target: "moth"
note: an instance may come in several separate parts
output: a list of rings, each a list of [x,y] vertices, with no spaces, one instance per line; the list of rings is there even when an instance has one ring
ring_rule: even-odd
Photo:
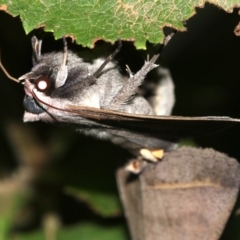
[[[127,67],[128,77],[123,77],[112,60],[116,54],[120,51],[121,45],[121,41],[115,51],[106,59],[97,59],[92,63],[86,62],[73,52],[68,50],[66,40],[63,36],[63,51],[41,54],[42,41],[33,36],[32,40],[33,56],[33,67],[30,72],[25,74],[15,81],[22,83],[26,94],[24,100],[25,113],[24,114],[24,122],[37,121],[42,121],[52,123],[57,122],[61,123],[74,124],[80,132],[102,139],[106,139],[118,144],[132,152],[137,157],[154,161],[160,158],[159,151],[169,151],[175,149],[180,138],[187,137],[193,137],[201,135],[205,133],[214,132],[229,126],[239,123],[240,120],[227,117],[192,117],[168,116],[171,112],[172,107],[174,103],[173,88],[169,79],[169,74],[165,72],[165,82],[158,85],[151,102],[138,94],[139,86],[142,85],[148,73],[152,70],[160,67],[155,63],[158,58],[159,54],[154,55],[150,60],[146,61],[140,70],[134,74]],[[160,96],[163,91],[167,92],[167,96]],[[6,70],[1,66],[7,75]]]

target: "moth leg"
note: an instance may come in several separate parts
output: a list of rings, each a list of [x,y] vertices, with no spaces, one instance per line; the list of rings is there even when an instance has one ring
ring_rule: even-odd
[[[66,38],[67,37],[63,36],[63,59],[58,71],[56,78],[55,87],[58,88],[64,85],[68,75],[67,60],[68,54],[68,50]]]
[[[134,75],[131,72],[128,66],[127,67],[127,71],[129,75],[129,78],[127,82],[122,88],[115,96],[112,100],[110,104],[112,109],[116,108],[117,110],[119,105],[125,104],[132,99],[133,95],[135,95],[138,90],[139,87],[143,82],[147,74],[159,65],[155,64],[156,60],[159,58],[160,54],[155,54],[151,59],[146,61],[141,69]],[[163,45],[163,47],[165,47],[171,39],[175,33],[171,33],[171,34],[167,36],[164,40]]]
[[[172,33],[165,37],[164,40],[163,44],[164,46],[165,47],[175,34],[175,32],[172,32]]]
[[[33,51],[33,62],[35,66],[38,62],[39,64],[39,62],[41,55],[42,40],[38,40],[36,36],[33,36],[31,40],[32,47]]]
[[[68,53],[67,41],[65,36],[62,37],[63,41],[63,53],[64,51],[63,57],[63,61],[61,67],[66,65]]]
[[[118,46],[113,53],[109,56],[107,58],[102,64],[96,71],[93,75],[95,78],[98,78],[101,73],[101,72],[104,68],[115,56],[121,49],[122,45],[122,43],[121,39],[118,39]]]
[[[115,106],[116,107],[120,105],[128,102],[137,91],[139,86],[142,84],[148,72],[149,72],[158,66],[155,62],[159,56],[159,54],[155,54],[150,61],[145,62],[142,68],[134,75],[130,74],[130,76],[126,83],[122,88],[115,96],[112,100],[111,102],[111,106]]]
[[[130,78],[134,76],[132,72],[131,71],[131,70],[127,64],[126,66],[126,70]]]

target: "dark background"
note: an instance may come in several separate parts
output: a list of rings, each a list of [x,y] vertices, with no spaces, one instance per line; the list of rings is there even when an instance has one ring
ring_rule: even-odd
[[[240,62],[240,38],[234,34],[234,30],[240,19],[238,13],[239,9],[234,9],[232,13],[227,13],[214,5],[206,4],[204,8],[197,8],[195,15],[185,22],[188,31],[179,32],[175,35],[161,54],[161,64],[169,67],[175,83],[176,104],[172,115],[191,116],[229,116],[240,119],[240,78],[239,74]],[[68,202],[73,200],[58,193],[58,184],[52,180],[52,173],[56,174],[56,169],[63,169],[72,166],[76,169],[78,159],[84,160],[85,165],[90,164],[83,172],[87,169],[91,175],[91,159],[97,159],[98,164],[96,168],[100,168],[102,172],[111,171],[129,155],[123,150],[109,143],[99,141],[76,134],[71,127],[62,127],[40,123],[30,123],[26,124],[34,133],[42,144],[52,143],[54,139],[62,144],[66,142],[64,153],[53,165],[51,159],[49,164],[54,166],[43,176],[44,180],[40,179],[37,183],[40,192],[56,188],[56,196],[60,194],[60,203]],[[23,87],[7,79],[4,74],[0,71],[0,112],[1,116],[0,129],[1,142],[0,149],[0,176],[5,177],[14,172],[23,162],[19,159],[12,143],[9,128],[12,122],[22,127],[23,108],[22,103],[24,95]],[[35,30],[28,35],[25,34],[19,17],[14,18],[4,12],[0,12],[0,38],[1,58],[4,65],[11,75],[17,78],[31,69],[31,47],[30,40],[32,35],[42,35],[42,30]],[[199,138],[195,140],[199,146],[213,148],[239,160],[240,156],[240,125],[216,134]],[[141,67],[148,51],[137,51],[131,43],[125,43],[118,57],[122,63],[130,65],[131,70],[136,71]],[[233,214],[232,219],[229,223],[222,239],[235,239],[240,223],[238,215]],[[62,49],[62,40],[55,41],[50,33],[44,35],[43,48],[45,52]],[[76,210],[81,207],[76,203],[74,210],[68,214],[62,213],[66,220],[66,224],[80,220]],[[114,49],[110,43],[106,45],[100,41],[97,45],[100,49],[102,45],[110,49]],[[81,47],[71,44],[69,39],[69,48],[81,50]],[[168,33],[171,29],[166,27],[163,32]],[[107,221],[94,216],[97,221]],[[122,222],[122,216],[114,220]],[[81,217],[85,216],[81,211]],[[111,162],[110,167],[107,162]],[[66,178],[70,177],[66,173]],[[239,202],[235,207],[238,208]]]

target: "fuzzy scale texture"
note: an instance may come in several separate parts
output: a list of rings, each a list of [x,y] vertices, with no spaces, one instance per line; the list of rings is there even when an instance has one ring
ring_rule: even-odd
[[[35,65],[30,72],[19,78],[25,80],[25,88],[26,96],[24,100],[25,111],[24,118],[24,122],[33,121],[37,121],[70,123],[77,124],[77,129],[84,134],[103,139],[107,139],[128,149],[138,156],[139,149],[143,148],[156,149],[161,148],[167,150],[175,149],[176,144],[169,142],[135,133],[131,133],[116,129],[112,129],[80,116],[64,111],[68,106],[83,106],[101,109],[115,110],[132,114],[155,115],[160,113],[166,115],[170,114],[174,103],[173,83],[168,72],[163,73],[164,77],[162,82],[159,80],[154,89],[154,93],[149,102],[142,96],[137,94],[138,88],[144,81],[147,73],[158,66],[153,63],[147,62],[144,65],[136,74],[128,78],[122,75],[113,61],[109,62],[102,71],[99,77],[95,79],[94,74],[106,59],[94,59],[92,63],[86,62],[75,53],[68,51],[66,66],[62,67],[64,55],[64,52],[53,52],[41,55],[40,49],[36,49],[37,58],[33,61]],[[35,85],[40,76],[47,77],[50,81],[50,88],[45,91],[38,91]],[[32,95],[33,90],[37,98]],[[68,70],[64,72],[63,67]],[[166,91],[167,95],[163,96]],[[35,43],[36,46],[40,45]]]

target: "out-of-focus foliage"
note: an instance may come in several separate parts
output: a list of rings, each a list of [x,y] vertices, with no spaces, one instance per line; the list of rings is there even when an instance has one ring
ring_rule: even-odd
[[[111,239],[121,240],[126,239],[126,234],[125,229],[124,229],[120,227],[114,227],[110,228],[90,223],[82,223],[82,224],[69,227],[62,228],[61,230],[55,232],[56,236],[52,236],[56,239],[61,240],[66,240],[66,239],[70,240],[81,239],[102,240],[113,240]],[[39,232],[34,232],[30,234],[22,234],[15,239],[20,240],[39,240],[46,239],[46,232],[37,231]]]

